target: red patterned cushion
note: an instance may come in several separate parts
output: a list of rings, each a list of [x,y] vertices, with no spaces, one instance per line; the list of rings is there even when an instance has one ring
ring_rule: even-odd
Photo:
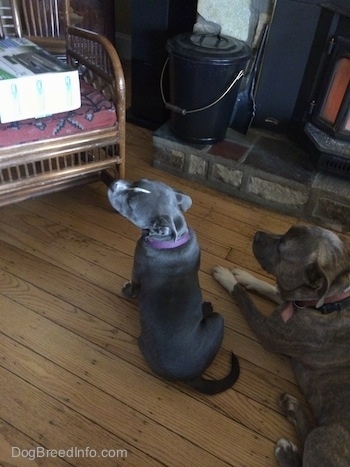
[[[22,121],[0,124],[0,146],[4,147],[57,137],[72,135],[81,132],[112,126],[116,123],[116,116],[114,104],[106,99],[104,95],[89,84],[82,80],[80,81],[81,91],[81,107],[77,110],[56,114],[43,118],[22,120]]]

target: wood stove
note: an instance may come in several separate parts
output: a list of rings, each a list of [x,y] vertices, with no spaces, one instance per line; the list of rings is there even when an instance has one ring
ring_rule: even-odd
[[[332,38],[330,44],[330,48],[334,49],[331,53],[332,57],[330,61],[330,66],[326,73],[324,85],[322,87],[319,101],[313,113],[312,119],[315,124],[326,132],[335,137],[339,138],[350,139],[350,113],[349,109],[350,101],[350,40],[339,37],[337,38]]]
[[[350,8],[331,4],[323,4],[320,16],[299,94],[293,117],[294,129],[301,139],[307,146],[316,165],[319,169],[350,178]]]

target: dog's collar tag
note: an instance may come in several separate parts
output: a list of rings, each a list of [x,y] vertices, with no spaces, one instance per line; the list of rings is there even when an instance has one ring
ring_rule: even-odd
[[[152,237],[148,236],[145,237],[145,242],[150,246],[156,249],[173,249],[183,245],[189,241],[190,237],[190,232],[188,231],[182,236],[178,239],[173,241],[163,241],[152,239]]]

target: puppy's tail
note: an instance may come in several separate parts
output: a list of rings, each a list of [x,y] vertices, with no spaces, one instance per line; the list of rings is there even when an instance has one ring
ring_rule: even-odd
[[[200,376],[191,380],[186,380],[185,384],[198,391],[204,394],[213,395],[224,391],[228,389],[234,385],[238,378],[240,373],[240,369],[239,362],[236,356],[232,352],[231,357],[231,369],[230,373],[223,378],[219,380],[210,380],[203,378],[205,377]]]

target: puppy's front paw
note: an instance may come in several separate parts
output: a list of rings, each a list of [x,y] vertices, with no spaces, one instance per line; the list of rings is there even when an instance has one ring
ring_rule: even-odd
[[[125,283],[122,289],[122,294],[129,298],[136,298],[137,296],[137,292],[133,287],[133,285],[131,281],[129,281]]]
[[[251,274],[246,271],[239,268],[235,268],[231,271],[237,282],[245,288],[245,289],[250,290],[254,289],[254,286],[256,282],[256,278]]]
[[[218,282],[230,293],[232,292],[234,287],[237,283],[237,281],[234,276],[229,269],[220,266],[216,266],[213,270],[213,275],[216,281]]]

